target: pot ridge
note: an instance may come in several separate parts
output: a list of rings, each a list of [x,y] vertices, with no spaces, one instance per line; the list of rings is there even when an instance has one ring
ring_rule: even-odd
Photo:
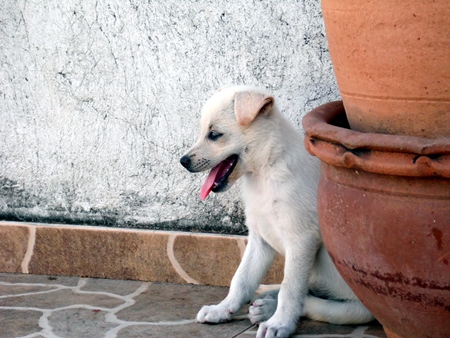
[[[315,109],[305,116],[303,120],[303,126],[306,132],[305,145],[309,152],[323,161],[329,164],[341,167],[359,169],[371,172],[390,175],[419,177],[434,176],[450,178],[450,137],[442,137],[434,139],[410,136],[372,133],[364,133],[348,129],[348,123],[345,117],[345,111],[342,101],[335,101],[323,105]]]

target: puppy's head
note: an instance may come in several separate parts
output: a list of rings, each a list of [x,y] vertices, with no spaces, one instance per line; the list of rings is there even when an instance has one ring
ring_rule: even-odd
[[[274,103],[273,97],[255,88],[244,86],[231,86],[219,90],[207,101],[202,110],[199,138],[192,148],[181,158],[180,163],[191,172],[199,172],[212,169],[201,189],[200,196],[202,200],[206,198],[210,192],[223,192],[232,186],[237,179],[251,170],[252,149],[255,142],[261,141],[261,137],[255,137],[253,130],[258,120],[268,116],[272,110]]]

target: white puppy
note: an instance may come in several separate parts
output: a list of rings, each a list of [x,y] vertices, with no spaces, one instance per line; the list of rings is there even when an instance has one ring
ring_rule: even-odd
[[[257,337],[287,337],[295,331],[298,320],[303,316],[316,320],[339,324],[357,324],[372,321],[373,317],[358,299],[338,273],[322,243],[317,216],[317,187],[320,170],[318,160],[308,154],[304,148],[302,136],[291,126],[274,105],[274,98],[261,90],[245,86],[230,86],[217,91],[205,104],[202,111],[200,136],[197,142],[181,159],[180,163],[192,173],[212,169],[201,190],[200,198],[205,199],[211,191],[220,192],[229,189],[238,178],[243,177],[243,198],[245,205],[246,222],[249,230],[248,243],[241,263],[233,278],[227,297],[219,305],[204,306],[197,315],[197,322],[217,323],[231,320],[233,316],[244,304],[249,303],[277,253],[285,257],[284,278],[279,291],[267,293],[253,303],[249,310],[249,318],[254,323],[259,323]]]

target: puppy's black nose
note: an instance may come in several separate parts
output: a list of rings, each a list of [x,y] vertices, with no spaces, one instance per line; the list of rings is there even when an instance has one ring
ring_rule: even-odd
[[[188,168],[190,166],[191,162],[191,160],[189,156],[185,155],[186,156],[183,156],[180,160],[181,165],[186,168]]]

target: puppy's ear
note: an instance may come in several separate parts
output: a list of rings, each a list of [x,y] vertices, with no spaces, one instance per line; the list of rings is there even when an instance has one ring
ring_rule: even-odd
[[[243,126],[247,126],[255,119],[257,115],[261,114],[265,114],[269,112],[272,108],[274,104],[274,98],[270,96],[259,93],[251,92],[235,92],[235,98],[234,105],[235,115],[239,125]]]

